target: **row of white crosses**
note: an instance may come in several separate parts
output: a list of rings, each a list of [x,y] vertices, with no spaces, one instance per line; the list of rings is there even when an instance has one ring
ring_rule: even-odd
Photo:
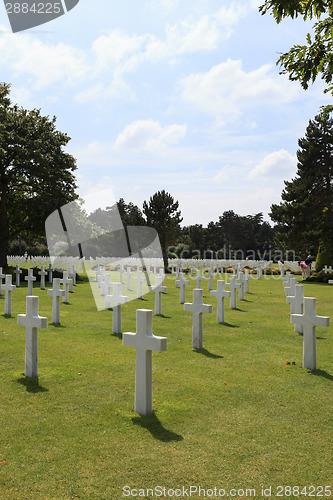
[[[33,291],[32,284],[36,279],[32,274],[32,270],[30,270],[26,279],[28,282],[28,294],[26,298],[26,314],[18,314],[18,324],[26,327],[26,341],[25,364],[25,373],[27,377],[38,377],[38,328],[47,328],[47,318],[39,316],[38,311],[39,297],[31,295]],[[64,279],[57,278],[53,280],[53,289],[48,290],[48,295],[52,295],[53,299],[52,304],[52,322],[56,324],[60,322],[60,298],[62,295],[64,301],[68,301],[68,289],[71,281],[68,277],[68,272],[64,272]],[[12,299],[11,295],[17,286],[12,284],[12,275],[4,275],[1,267],[0,269],[1,295],[3,290],[5,293],[5,315],[11,315],[12,309]],[[60,289],[60,282],[64,283],[64,290]],[[2,286],[2,280],[5,276],[5,284]]]
[[[328,317],[317,316],[316,311],[316,298],[308,297],[304,297],[304,285],[297,285],[297,279],[293,278],[290,272],[287,272],[285,281],[284,282],[287,301],[290,305],[291,311],[291,323],[295,324],[295,331],[299,333],[303,333],[303,368],[314,370],[317,368],[316,343],[316,327],[328,327],[330,323],[330,318]]]
[[[25,363],[25,375],[28,377],[38,377],[38,328],[47,328],[47,317],[41,317],[38,312],[39,308],[39,296],[34,296],[28,292],[28,296],[26,298],[26,314],[19,314],[17,318],[18,324],[26,327],[26,340]],[[48,290],[47,294],[52,296],[52,321],[55,325],[60,323],[60,297],[62,297],[64,302],[68,302],[68,293],[72,280],[68,276],[69,272],[64,270],[62,279],[58,278],[53,278],[53,288]],[[61,282],[65,288],[61,290],[60,286]],[[31,279],[28,284],[32,283]]]

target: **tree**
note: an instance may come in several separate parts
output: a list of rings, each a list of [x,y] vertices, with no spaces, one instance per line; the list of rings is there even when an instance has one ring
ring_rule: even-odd
[[[180,231],[180,224],[183,219],[179,210],[179,202],[174,200],[173,196],[163,190],[154,194],[149,200],[149,202],[144,201],[143,206],[143,212],[146,218],[147,225],[155,228],[158,233],[161,245],[165,271],[166,273],[168,270],[168,247],[172,245],[175,242]]]
[[[278,205],[274,203],[271,207],[270,218],[278,224],[278,236],[280,240],[298,252],[316,254],[321,241],[325,241],[325,247],[329,246],[329,252],[333,261],[333,236],[332,232],[333,210],[333,121],[328,112],[322,112],[309,122],[304,138],[299,139],[298,144],[300,148],[297,152],[298,163],[296,177],[290,181],[285,181],[285,188],[281,195],[283,202]]]
[[[289,52],[281,54],[277,62],[282,68],[281,73],[289,73],[289,80],[299,80],[304,89],[308,88],[309,82],[314,82],[320,73],[327,86],[325,92],[333,92],[332,75],[333,77],[333,3],[329,0],[266,0],[264,4],[259,7],[259,11],[264,15],[270,10],[277,23],[280,23],[283,18],[288,17],[294,18],[300,16],[305,20],[315,18],[319,19],[324,14],[328,16],[315,23],[313,27],[314,33],[314,39],[307,33],[306,44],[293,46]],[[329,105],[326,109],[330,109]]]
[[[124,226],[140,226],[145,224],[145,221],[141,211],[136,205],[131,202],[128,204],[126,204],[123,198],[120,198],[117,204],[118,209]]]
[[[70,139],[67,135],[56,130],[55,124],[56,118],[43,117],[38,109],[29,111],[12,104],[9,98],[10,85],[0,82],[0,266],[6,266],[6,257],[9,240],[23,233],[39,236],[45,233],[44,224],[48,215],[61,206],[77,198],[75,191],[75,178],[72,172],[76,169],[75,159],[69,154],[64,152],[62,148],[67,145]]]

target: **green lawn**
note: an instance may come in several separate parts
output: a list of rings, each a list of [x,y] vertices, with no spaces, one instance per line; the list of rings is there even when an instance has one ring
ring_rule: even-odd
[[[17,325],[17,314],[25,312],[26,283],[13,294],[13,317],[4,317],[4,296],[0,297],[1,408],[0,500],[43,499],[112,499],[131,498],[123,488],[127,486],[143,498],[157,498],[158,489],[153,496],[140,490],[159,486],[175,490],[192,486],[214,489],[236,490],[233,498],[263,498],[261,490],[272,485],[272,498],[308,498],[277,489],[278,485],[306,487],[313,497],[322,491],[308,488],[331,485],[332,493],[332,425],[333,343],[332,328],[317,328],[317,370],[313,372],[302,368],[302,336],[293,331],[281,279],[264,277],[260,280],[253,279],[245,301],[238,302],[238,310],[231,310],[226,299],[226,324],[216,324],[216,299],[210,295],[204,282],[204,302],[213,305],[213,313],[204,315],[204,350],[196,351],[191,348],[192,314],[184,311],[172,276],[167,278],[168,293],[163,295],[163,315],[153,317],[153,333],[168,338],[168,352],[153,353],[153,395],[154,415],[142,418],[134,412],[135,349],[122,346],[121,335],[112,334],[112,310],[97,311],[87,281],[80,281],[70,296],[70,304],[61,304],[61,326],[51,325],[51,299],[35,285],[34,291],[40,296],[40,315],[49,317],[49,329],[39,331],[39,380],[28,380],[24,375],[25,328]],[[307,282],[304,295],[317,297],[317,315],[333,316],[333,286]],[[154,293],[122,306],[122,330],[135,332],[135,309],[154,309]],[[187,301],[192,302],[192,293],[187,286]],[[196,492],[190,498],[205,498]]]

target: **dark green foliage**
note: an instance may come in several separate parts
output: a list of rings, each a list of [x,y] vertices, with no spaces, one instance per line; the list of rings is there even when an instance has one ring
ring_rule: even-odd
[[[168,255],[167,250],[176,240],[180,232],[180,224],[183,219],[179,210],[179,203],[168,193],[164,189],[154,194],[149,200],[149,202],[144,201],[143,206],[143,212],[146,218],[147,225],[156,229],[160,239],[164,263],[165,271],[168,271]]]
[[[333,122],[328,113],[324,112],[310,121],[304,138],[299,139],[298,143],[300,148],[297,152],[298,163],[296,177],[290,181],[285,181],[285,188],[281,195],[283,202],[278,205],[274,203],[271,207],[270,218],[278,224],[278,238],[284,245],[294,249],[298,253],[305,255],[310,254],[316,255],[320,241],[324,241],[331,254],[331,262],[333,258],[333,233],[332,229],[333,213]]]
[[[318,251],[317,258],[316,256],[315,268],[316,272],[320,272],[325,266],[325,265],[330,266],[332,263],[332,252],[330,246],[325,242],[321,242]]]
[[[320,18],[323,14],[327,16],[315,23],[313,27],[314,33],[314,38],[311,38],[310,34],[307,35],[306,44],[293,46],[289,52],[282,54],[276,63],[282,67],[282,73],[289,73],[290,80],[298,80],[303,88],[307,89],[310,82],[313,83],[320,74],[327,86],[325,92],[333,92],[332,78],[333,70],[333,39],[332,35],[333,31],[333,9],[332,2],[327,0],[266,0],[259,10],[263,15],[270,11],[278,24],[283,18],[288,17],[294,18],[300,16],[305,20],[309,19]],[[327,111],[332,106],[326,106]]]
[[[46,218],[55,210],[65,204],[77,198],[75,180],[73,173],[77,169],[74,157],[63,151],[63,147],[67,145],[70,139],[67,135],[57,130],[55,124],[56,118],[43,117],[38,109],[30,111],[11,104],[9,97],[10,86],[4,83],[0,85],[0,257],[0,265],[4,266],[9,240],[24,234],[28,236],[40,237],[45,234],[44,226]]]
[[[263,213],[243,216],[237,214],[230,210],[223,213],[219,218],[219,222],[210,222],[206,228],[199,224],[188,226],[183,228],[181,237],[175,251],[177,255],[187,258],[195,257],[200,258],[216,258],[227,259],[231,258],[268,259],[274,258],[273,244],[274,230],[269,223],[263,220]]]

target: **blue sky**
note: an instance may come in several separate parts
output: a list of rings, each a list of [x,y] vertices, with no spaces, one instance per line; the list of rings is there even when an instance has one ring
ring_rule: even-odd
[[[285,20],[278,26],[270,15],[262,16],[257,12],[261,1],[251,0],[124,0],[120,2],[80,0],[79,4],[64,16],[34,29],[12,35],[4,5],[0,4],[0,80],[12,84],[11,100],[27,108],[41,108],[43,114],[57,117],[57,127],[71,137],[67,150],[76,157],[78,168],[76,173],[80,196],[95,200],[96,207],[111,204],[101,190],[111,189],[116,199],[122,198],[139,206],[157,191],[163,189],[171,193],[179,202],[185,225],[199,223],[205,226],[229,209],[243,215],[263,212],[266,220],[271,203],[279,203],[284,180],[292,179],[296,171],[297,140],[304,135],[308,121],[318,113],[320,106],[330,101],[320,81],[305,92],[298,83],[280,75],[275,63],[279,52],[287,51],[294,43],[302,43],[311,26],[300,20]]]

